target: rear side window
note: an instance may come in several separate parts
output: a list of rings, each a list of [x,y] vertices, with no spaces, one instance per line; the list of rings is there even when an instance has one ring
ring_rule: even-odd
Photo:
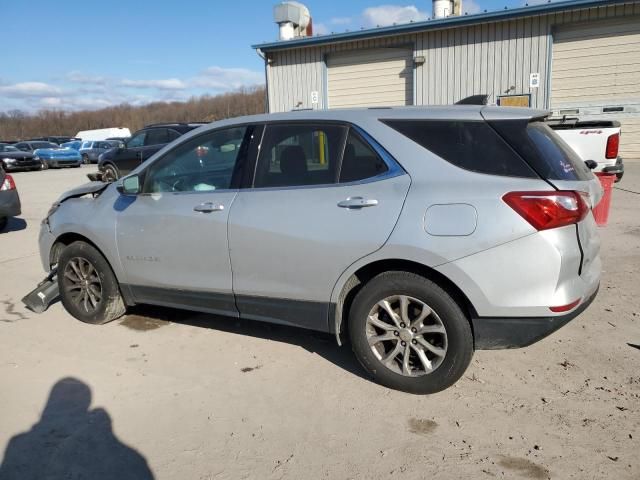
[[[590,180],[591,176],[588,168],[571,147],[562,140],[549,126],[542,122],[532,122],[496,121],[491,124],[525,159],[537,172],[542,178],[553,180]]]
[[[480,173],[504,176],[535,178],[536,174],[518,154],[484,121],[476,121],[384,120],[384,123],[445,160],[461,168]]]
[[[150,146],[163,144],[168,143],[167,129],[154,129],[149,131],[148,132],[145,141],[145,146]]]
[[[336,183],[337,177],[337,171],[346,128],[338,125],[286,124],[276,124],[267,126],[261,147],[261,151],[258,161],[254,183],[254,187],[281,187],[328,184]]]

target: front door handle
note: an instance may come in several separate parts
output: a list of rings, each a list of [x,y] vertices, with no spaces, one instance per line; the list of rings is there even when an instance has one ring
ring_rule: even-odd
[[[342,208],[353,209],[361,209],[361,208],[377,206],[379,202],[375,199],[368,199],[358,196],[354,197],[350,197],[345,200],[339,202],[337,205]]]
[[[219,204],[211,202],[206,202],[201,204],[197,205],[193,208],[194,211],[204,213],[209,213],[217,211],[221,211],[224,210],[224,206],[221,204]]]

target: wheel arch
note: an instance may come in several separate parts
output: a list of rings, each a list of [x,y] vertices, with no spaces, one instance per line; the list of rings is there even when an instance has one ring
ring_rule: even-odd
[[[89,238],[86,236],[76,232],[67,232],[58,236],[52,245],[49,254],[49,260],[50,266],[57,265],[59,257],[65,247],[77,241],[81,241],[90,245],[98,251],[103,257],[109,266],[120,286],[120,290],[126,305],[130,306],[135,304],[129,290],[125,286],[120,283],[120,279],[116,270],[102,248]]]
[[[369,280],[382,273],[389,271],[403,271],[417,274],[434,282],[446,291],[458,304],[466,315],[473,330],[471,319],[475,317],[476,313],[472,303],[460,288],[446,276],[434,269],[418,262],[410,260],[392,258],[373,261],[360,267],[348,277],[342,286],[333,310],[333,315],[330,319],[332,331],[335,333],[338,344],[342,345],[341,336],[348,321],[348,316],[351,305],[356,294]]]

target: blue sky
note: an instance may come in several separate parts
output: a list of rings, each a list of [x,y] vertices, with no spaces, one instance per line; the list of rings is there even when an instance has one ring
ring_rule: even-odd
[[[15,109],[33,112],[43,108],[68,110],[93,109],[122,103],[141,104],[157,100],[183,100],[195,95],[219,93],[264,82],[262,62],[250,45],[277,39],[277,28],[272,19],[273,0],[222,1],[218,0],[112,0],[105,2],[90,0],[0,0],[1,38],[0,43],[0,112]],[[350,29],[425,19],[431,15],[431,1],[403,2],[367,0],[307,0],[317,33],[341,32]],[[484,9],[493,10],[523,6],[524,0],[463,0],[463,12],[476,13]],[[529,0],[529,3],[541,3],[546,0]]]

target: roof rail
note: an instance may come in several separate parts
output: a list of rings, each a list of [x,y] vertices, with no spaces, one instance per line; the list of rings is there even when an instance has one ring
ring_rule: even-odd
[[[164,122],[149,124],[144,126],[143,128],[155,127],[162,126],[186,126],[198,124],[207,124],[211,122],[199,121],[195,121],[193,122]]]

